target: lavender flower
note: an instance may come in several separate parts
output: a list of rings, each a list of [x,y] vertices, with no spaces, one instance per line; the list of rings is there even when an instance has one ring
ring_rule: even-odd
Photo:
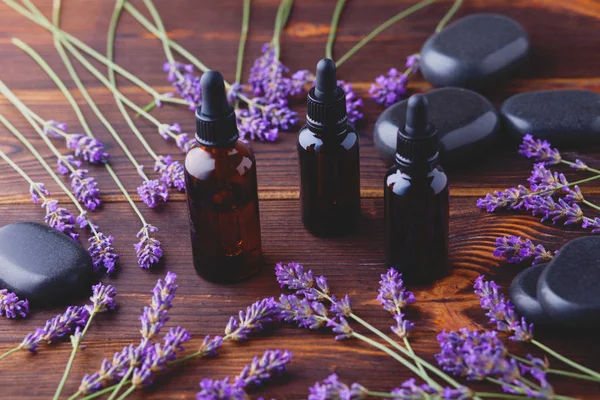
[[[548,251],[540,244],[536,245],[529,239],[524,240],[520,237],[514,236],[508,237],[500,237],[496,239],[496,248],[493,253],[494,257],[504,258],[510,263],[521,263],[527,261],[532,261],[532,265],[548,262],[554,257],[554,254]]]
[[[315,385],[309,388],[309,393],[308,400],[352,399],[353,400],[359,400],[368,398],[368,390],[358,383],[354,383],[350,386],[347,385],[339,381],[338,377],[335,373],[328,376],[327,378],[320,382],[316,382]]]
[[[400,73],[396,68],[391,68],[386,75],[381,75],[376,78],[369,91],[370,97],[378,103],[386,107],[390,106],[401,100],[407,93],[408,76],[404,73]]]
[[[506,189],[504,192],[496,191],[492,193],[488,193],[485,197],[477,200],[477,207],[491,213],[503,209],[520,210],[524,208],[526,197],[530,194],[530,190],[520,184],[518,187]]]
[[[198,352],[200,353],[202,357],[213,357],[217,354],[217,350],[222,346],[223,342],[223,338],[220,336],[216,336],[211,338],[208,334],[204,339],[200,347]]]
[[[564,174],[556,172],[553,173],[545,167],[545,163],[535,163],[531,175],[528,179],[532,191],[537,192],[550,192],[552,193],[560,189],[564,189],[569,184]]]
[[[417,385],[415,379],[409,379],[402,384],[400,388],[396,388],[390,392],[397,396],[394,398],[424,400],[435,398],[436,399],[461,400],[465,400],[470,398],[473,396],[467,387],[460,387],[457,389],[449,387],[444,387],[439,390],[428,385],[427,384]]]
[[[278,136],[278,129],[272,127],[269,120],[267,120],[260,109],[256,107],[251,107],[248,109],[238,109],[236,115],[238,123],[239,135],[240,139],[245,141],[252,140],[267,141],[271,142],[276,140]]]
[[[250,364],[244,367],[241,373],[237,376],[236,381],[240,385],[244,387],[251,385],[255,385],[258,386],[267,380],[284,372],[286,365],[291,361],[293,354],[287,350],[267,350],[261,357],[255,356]]]
[[[278,101],[266,105],[264,109],[263,116],[264,116],[263,120],[272,128],[269,135],[270,137],[277,136],[272,134],[272,130],[290,130],[298,121],[298,117],[297,113],[289,108],[287,100],[283,99],[279,99]]]
[[[242,341],[246,340],[249,334],[263,330],[263,325],[272,322],[278,313],[278,305],[273,298],[266,298],[261,300],[260,300],[247,307],[245,311],[240,311],[237,320],[234,316],[230,318],[225,329],[225,335],[232,340],[237,341]]]
[[[567,193],[564,198],[565,202],[569,204],[578,203],[582,203],[585,199],[581,190],[579,186],[575,184],[575,186],[567,188],[562,189],[567,192]]]
[[[381,303],[384,309],[392,314],[400,314],[400,310],[406,306],[415,302],[415,297],[413,293],[405,289],[402,278],[402,274],[398,273],[395,269],[391,268],[386,273],[381,275],[380,286],[378,290],[379,294],[377,298]]]
[[[291,78],[291,82],[292,90],[290,95],[295,96],[299,95],[302,93],[307,91],[307,87],[313,83],[315,79],[315,77],[310,70],[299,70],[294,73]]]
[[[312,329],[318,329],[326,325],[329,319],[327,309],[320,303],[316,301],[310,301],[305,298],[299,298],[295,295],[285,295],[281,294],[278,304],[279,312],[278,318],[283,321],[296,323],[301,327]]]
[[[88,251],[92,257],[94,270],[98,270],[102,265],[105,269],[109,275],[115,271],[115,262],[119,259],[119,255],[115,253],[115,250],[113,246],[114,237],[112,235],[108,236],[99,231],[96,235],[91,236],[88,240],[90,244]]]
[[[582,228],[586,229],[589,228],[593,228],[591,233],[600,233],[600,218],[597,217],[593,219],[588,218],[584,218],[582,225]]]
[[[332,331],[337,334],[334,339],[338,341],[341,340],[348,339],[352,337],[354,332],[344,317],[338,314],[335,318],[327,320],[326,326],[332,328]],[[314,309],[318,309],[318,305],[317,307],[316,304],[322,304],[317,302],[314,306]]]
[[[14,293],[10,292],[6,289],[0,289],[0,316],[4,316],[10,319],[14,319],[18,317],[22,318],[26,318],[29,313],[29,304],[27,299],[21,301],[18,296]]]
[[[170,140],[174,135],[176,144],[182,152],[187,153],[189,150],[192,144],[187,133],[183,133],[181,130],[181,126],[177,123],[173,123],[172,125],[164,124],[159,127],[158,131],[161,136],[166,140]]]
[[[542,217],[541,222],[551,219],[554,224],[560,221],[564,220],[564,225],[577,224],[583,223],[584,219],[583,211],[581,209],[577,204],[570,204],[561,198],[556,202],[551,196],[536,196],[529,201],[527,207],[533,215],[541,215]]]
[[[192,64],[173,63],[165,62],[163,65],[163,71],[167,72],[167,79],[175,89],[179,95],[189,103],[189,109],[194,110],[202,104],[202,95],[200,81],[200,76],[194,75],[194,68]]]
[[[474,288],[475,294],[479,297],[481,307],[489,312],[485,313],[490,319],[491,323],[496,325],[497,330],[504,332],[512,332],[511,340],[528,342],[533,339],[533,324],[528,324],[525,318],[519,318],[511,302],[504,297],[499,291],[500,287],[493,281],[485,281],[485,277],[482,275],[475,280]]]
[[[222,380],[204,379],[200,383],[200,392],[197,393],[196,400],[247,400],[247,394],[243,388],[235,383],[230,383],[228,377]]]
[[[172,307],[172,301],[178,287],[175,282],[177,277],[173,272],[167,272],[166,276],[164,280],[159,279],[152,292],[153,294],[150,306],[145,306],[140,319],[142,326],[140,333],[145,340],[150,340],[157,336],[164,325],[169,319],[168,312]]]
[[[81,327],[85,325],[89,317],[89,311],[84,307],[71,306],[66,309],[64,313],[60,314],[46,322],[44,328],[37,328],[34,332],[27,335],[19,346],[19,348],[35,353],[39,345],[43,340],[50,344],[63,337],[70,335],[77,327]]]
[[[75,156],[83,158],[86,161],[96,164],[104,163],[108,162],[109,154],[104,151],[104,145],[96,139],[83,134],[71,134],[66,139],[67,148],[74,149]]]
[[[275,269],[276,278],[282,288],[286,288],[295,292],[297,295],[304,296],[309,300],[316,300],[320,301],[324,299],[323,295],[330,296],[330,291],[326,279],[323,275],[315,279],[311,270],[304,272],[303,265],[293,262],[286,264],[280,263],[276,264]]]
[[[156,208],[160,202],[166,202],[168,198],[168,190],[166,185],[162,182],[158,180],[144,180],[143,182],[137,189],[138,194],[141,200],[150,208]]]
[[[414,328],[414,325],[415,324],[404,318],[406,314],[401,313],[397,314],[395,313],[393,317],[397,325],[389,327],[393,333],[397,335],[400,339],[408,338],[409,334]]]
[[[238,82],[233,82],[230,86],[227,92],[227,99],[230,104],[234,104],[235,100],[237,99],[239,95],[244,93],[245,89],[245,85],[242,84]]]
[[[342,80],[338,81],[338,85],[344,90],[346,98],[346,107],[349,124],[355,124],[359,120],[363,118],[363,114],[360,110],[363,105],[363,101],[353,92],[351,83],[347,83]]]
[[[87,305],[86,308],[89,314],[94,313],[92,312],[98,313],[105,312],[110,310],[114,310],[116,306],[115,296],[117,295],[116,289],[111,285],[103,285],[102,283],[98,283],[91,288],[93,292],[91,298],[90,296],[91,305]]]
[[[150,224],[145,224],[136,235],[141,240],[134,245],[138,259],[138,263],[141,268],[149,269],[154,264],[158,263],[163,253],[160,247],[160,242],[149,235],[159,230]]]
[[[176,144],[181,151],[185,153],[187,153],[191,147],[192,143],[190,141],[187,133],[181,133],[176,136]]]
[[[30,187],[29,192],[31,196],[31,200],[36,204],[41,204],[44,196],[49,196],[50,194],[44,183],[34,183],[30,185]]]
[[[405,66],[407,69],[411,68],[413,73],[419,72],[418,71],[420,67],[420,54],[413,54],[408,56],[406,61]]]
[[[575,163],[571,164],[570,163],[570,167],[580,171],[584,171],[588,169],[589,168],[588,165],[581,160],[580,159],[576,159]]]
[[[41,205],[46,209],[46,214],[44,220],[49,226],[68,235],[75,240],[78,240],[79,234],[75,232],[75,217],[64,208],[58,206],[58,200],[48,200]]]
[[[167,155],[168,156],[159,156],[159,159],[156,161],[154,169],[157,173],[158,171],[161,175],[160,180],[169,187],[177,188],[180,191],[184,191],[185,187],[184,168],[179,162],[173,161],[171,156]]]
[[[346,317],[352,314],[352,309],[350,299],[348,295],[344,295],[346,296],[338,301],[335,297],[332,297],[331,304],[332,302],[331,308],[331,312],[337,315],[337,316]]]
[[[551,165],[560,163],[562,159],[560,153],[556,148],[552,148],[550,143],[544,140],[534,139],[532,135],[528,134],[524,136],[518,152],[528,158],[533,158],[538,162],[542,162],[546,165]]]
[[[58,122],[53,120],[49,120],[44,123],[43,129],[43,133],[49,137],[56,138],[60,138],[61,136],[60,134],[56,133],[54,129],[52,128],[55,128],[61,131],[66,132],[67,130],[67,124],[62,122]]]
[[[101,205],[100,192],[97,186],[95,179],[87,176],[89,170],[79,169],[72,172],[70,176],[71,180],[71,186],[78,201],[82,203],[88,210],[94,210]]]
[[[57,165],[57,170],[61,175],[65,175],[71,172],[72,169],[77,171],[81,167],[82,163],[81,161],[77,159],[72,155],[66,155],[58,158]]]
[[[265,43],[261,49],[262,55],[256,59],[250,70],[248,82],[251,91],[257,96],[262,96],[268,99],[274,98],[283,98],[287,97],[292,89],[291,81],[287,78],[283,77],[284,72],[287,72],[287,68],[278,60],[275,57],[275,50],[271,43]]]

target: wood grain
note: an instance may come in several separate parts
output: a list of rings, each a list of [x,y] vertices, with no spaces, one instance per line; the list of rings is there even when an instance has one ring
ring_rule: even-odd
[[[316,239],[306,232],[299,221],[297,167],[294,132],[283,133],[277,143],[252,143],[258,163],[265,270],[252,280],[236,285],[214,285],[199,279],[192,266],[184,195],[172,193],[172,201],[159,211],[141,210],[146,218],[160,229],[157,237],[163,244],[165,264],[153,272],[138,269],[133,247],[139,222],[103,168],[93,168],[106,204],[92,216],[105,233],[116,236],[116,249],[121,255],[119,274],[106,280],[119,290],[119,311],[99,317],[86,339],[87,348],[78,355],[64,394],[75,392],[83,374],[95,371],[104,357],[139,339],[138,316],[156,280],[168,270],[178,273],[179,288],[170,324],[185,326],[194,336],[187,351],[193,352],[205,334],[221,334],[229,316],[259,298],[280,295],[271,267],[278,261],[297,261],[328,277],[336,294],[350,294],[356,311],[384,331],[392,322],[376,301],[378,275],[383,272],[383,242],[382,177],[386,169],[371,141],[373,124],[382,109],[365,97],[372,79],[392,67],[400,67],[404,57],[417,51],[451,3],[442,0],[383,33],[340,68],[340,77],[353,82],[358,94],[365,99],[365,121],[359,128],[361,135],[362,222],[359,231],[340,239]],[[470,163],[451,171],[451,275],[432,285],[412,287],[419,301],[408,310],[408,316],[417,324],[412,342],[416,351],[432,362],[438,349],[435,337],[442,329],[489,328],[471,288],[473,279],[483,272],[505,287],[522,267],[504,264],[491,255],[495,237],[517,233],[554,250],[583,233],[542,224],[535,218],[523,215],[488,215],[475,208],[476,199],[491,191],[516,185],[525,181],[532,163],[515,154],[515,143],[508,141],[482,163]],[[271,328],[245,344],[226,345],[216,359],[191,361],[160,377],[152,388],[135,394],[131,398],[194,399],[200,379],[235,375],[252,357],[268,348],[287,348],[295,355],[288,374],[263,389],[252,393],[252,397],[305,399],[308,386],[336,371],[345,382],[358,381],[375,390],[390,390],[411,376],[408,371],[373,349],[353,342],[334,342],[330,332],[311,332],[283,325]],[[467,0],[458,16],[479,12],[500,12],[515,18],[526,27],[533,45],[533,61],[512,80],[487,94],[496,106],[515,92],[554,88],[600,88],[598,41],[598,6],[592,1]],[[0,3],[0,78],[43,118],[67,121],[73,133],[80,129],[67,101],[33,61],[9,42],[16,36],[39,51],[64,80],[80,103],[84,105],[53,47],[51,35]],[[221,70],[229,80],[234,74],[241,10],[240,1],[175,0],[156,3],[172,36],[209,66]],[[0,399],[51,398],[71,348],[66,342],[49,347],[43,346],[37,355],[18,353],[0,362]],[[282,59],[291,69],[312,68],[323,53],[334,1],[297,0],[289,25],[282,35]],[[161,92],[170,90],[161,69],[164,58],[159,42],[126,14],[118,28],[116,60]],[[349,1],[342,17],[334,53],[339,56],[383,20],[414,2],[408,0]],[[111,1],[90,0],[64,1],[63,27],[99,51],[105,50],[105,35],[113,5]],[[26,220],[40,221],[43,211],[28,201],[27,184],[5,164],[0,171],[0,225]],[[600,369],[595,334],[583,331],[539,331],[538,338],[564,354],[595,369]],[[150,169],[151,160],[127,128],[108,92],[78,65],[84,83],[137,158]],[[262,43],[270,39],[278,0],[256,0],[252,2],[252,17],[245,69],[246,74]],[[0,320],[0,353],[12,347],[26,334],[60,311],[61,307],[34,311],[26,321]],[[87,107],[84,112],[97,135],[108,144],[113,166],[132,194],[140,180],[124,155]],[[0,128],[0,146],[35,179],[44,182],[61,198],[58,189],[33,158],[4,128]],[[14,107],[0,97],[0,112],[24,133],[49,161],[52,155]],[[558,393],[578,398],[600,399],[600,385],[553,379]],[[194,132],[193,115],[185,109],[167,106],[152,112],[161,122],[180,122],[186,131]],[[138,126],[157,152],[184,159],[175,146],[164,142],[149,123],[137,118]],[[599,148],[565,149],[564,158],[579,158],[595,166]],[[139,105],[147,104],[149,97],[120,79],[121,89]],[[542,355],[533,347],[509,342],[515,353]],[[592,199],[600,199],[600,186],[591,183],[584,191]],[[419,78],[410,84],[413,91],[426,91],[431,87]],[[51,0],[35,2],[49,16]],[[303,100],[298,98],[293,107],[303,113]],[[570,180],[580,175],[567,170]],[[487,391],[490,386],[473,386]],[[142,1],[133,1],[142,10]]]

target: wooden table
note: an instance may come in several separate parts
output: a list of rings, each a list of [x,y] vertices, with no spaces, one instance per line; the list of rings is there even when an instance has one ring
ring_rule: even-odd
[[[186,351],[194,351],[205,334],[221,334],[229,316],[257,299],[281,293],[271,268],[278,261],[296,261],[328,277],[335,293],[351,295],[355,310],[384,331],[392,322],[376,301],[379,275],[384,272],[383,259],[382,178],[386,168],[372,142],[372,126],[382,108],[366,97],[372,80],[392,67],[400,67],[406,56],[419,50],[451,3],[443,0],[384,32],[339,68],[339,77],[352,82],[364,101],[365,123],[361,126],[362,224],[357,232],[340,239],[318,239],[305,232],[299,217],[297,165],[294,132],[282,133],[277,143],[252,143],[258,161],[265,271],[250,281],[235,285],[213,285],[197,277],[192,265],[184,194],[173,194],[168,204],[156,212],[142,208],[147,220],[161,229],[158,235],[165,251],[164,266],[153,271],[139,270],[133,248],[139,221],[103,169],[94,169],[106,205],[93,216],[103,229],[116,237],[116,249],[121,255],[118,275],[103,280],[118,288],[119,312],[100,316],[86,338],[87,348],[78,355],[64,394],[75,392],[84,373],[96,371],[102,359],[139,339],[138,317],[156,280],[168,270],[177,273],[179,288],[169,324],[185,326],[194,336]],[[537,218],[524,215],[488,215],[475,208],[476,199],[493,190],[512,186],[525,181],[532,163],[516,155],[514,146],[509,145],[490,156],[486,162],[451,171],[451,222],[450,243],[452,275],[430,286],[411,287],[419,301],[407,311],[417,327],[411,341],[416,351],[432,362],[438,349],[435,337],[442,330],[490,328],[472,290],[472,281],[482,273],[506,287],[522,267],[509,265],[491,256],[496,236],[515,234],[534,239],[553,251],[569,240],[582,235],[582,231],[570,231],[540,223]],[[220,378],[235,374],[256,355],[269,348],[289,349],[295,356],[286,376],[253,393],[253,397],[306,398],[308,386],[336,371],[344,382],[358,381],[375,390],[390,390],[412,375],[403,367],[375,350],[355,342],[334,342],[331,333],[309,331],[287,326],[277,326],[241,345],[226,345],[215,359],[192,361],[159,378],[154,386],[133,398],[195,398],[199,381],[205,377]],[[457,16],[480,12],[502,12],[523,24],[531,38],[533,56],[530,64],[488,96],[498,105],[513,93],[550,88],[598,88],[600,2],[589,0],[515,1],[467,0]],[[0,4],[0,78],[42,117],[68,122],[73,132],[79,129],[75,116],[61,93],[31,59],[9,42],[15,36],[36,48],[57,71],[84,105],[53,47],[51,34]],[[232,0],[212,1],[171,0],[157,3],[171,37],[177,40],[208,65],[233,80],[241,14],[241,2]],[[42,346],[38,355],[18,353],[0,363],[0,395],[1,399],[49,398],[54,392],[71,349],[67,342],[53,347]],[[322,57],[334,1],[297,1],[289,24],[282,36],[282,61],[292,69],[311,68]],[[171,90],[161,68],[164,58],[160,43],[125,13],[118,28],[116,60],[162,92]],[[384,19],[415,2],[408,0],[349,1],[342,17],[334,53],[339,56]],[[64,1],[63,28],[97,49],[105,52],[105,36],[113,5],[112,1]],[[28,185],[4,163],[0,175],[0,225],[26,220],[40,221],[44,213],[27,198]],[[600,369],[596,334],[582,332],[539,332],[539,339],[587,366]],[[270,39],[278,0],[255,0],[252,7],[252,20],[244,70],[246,74],[261,45]],[[151,160],[130,132],[114,104],[112,97],[91,75],[77,67],[91,93],[139,160],[151,167]],[[27,320],[0,320],[0,353],[18,344],[24,335],[62,310],[57,308],[45,310],[35,309]],[[32,176],[48,185],[55,194],[60,192],[34,159],[2,126],[0,146]],[[84,108],[96,134],[110,146],[112,165],[133,194],[139,179],[126,158],[88,108]],[[559,394],[591,399],[600,399],[600,386],[566,379],[553,379]],[[6,99],[0,99],[0,110],[51,160],[51,153]],[[195,129],[192,112],[172,106],[153,111],[155,116],[165,122],[180,122],[188,133]],[[174,146],[164,142],[147,123],[136,121],[157,152],[183,158]],[[150,98],[120,79],[121,88],[139,104],[146,104]],[[579,149],[576,156],[594,165],[600,153],[597,149]],[[510,348],[521,354],[540,352],[531,346],[509,343]],[[427,91],[431,86],[418,77],[410,86],[416,91]],[[35,2],[49,16],[51,1]],[[599,195],[598,186],[589,185],[584,192]],[[297,101],[296,109],[303,110],[303,101]]]

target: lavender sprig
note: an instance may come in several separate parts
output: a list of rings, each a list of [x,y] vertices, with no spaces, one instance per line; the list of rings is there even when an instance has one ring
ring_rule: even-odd
[[[309,393],[308,400],[319,400],[342,399],[351,399],[355,400],[366,399],[369,394],[367,389],[358,383],[353,383],[350,387],[339,380],[336,373],[330,375],[325,379],[319,382],[316,382],[313,386],[309,388]]]
[[[68,235],[73,239],[77,241],[79,235],[75,230],[75,217],[63,207],[59,207],[59,204],[57,200],[47,199],[41,206],[45,209],[46,213],[44,220],[49,226]]]
[[[100,192],[97,187],[97,183],[94,178],[87,176],[89,170],[81,169],[77,169],[72,172],[70,176],[71,180],[71,186],[76,197],[87,209],[94,210],[101,205]]]
[[[369,91],[370,97],[378,103],[385,107],[389,107],[402,99],[408,92],[407,86],[410,75],[417,72],[419,67],[420,56],[417,54],[413,54],[407,58],[405,71],[401,73],[395,68],[391,68],[386,75],[381,75],[376,78]]]
[[[152,292],[152,297],[150,306],[146,306],[140,318],[142,326],[140,333],[144,339],[151,340],[159,334],[161,329],[169,319],[168,312],[172,307],[172,303],[178,286],[175,282],[177,277],[173,272],[168,272],[163,280],[159,279]]]
[[[98,270],[102,266],[105,268],[107,273],[110,274],[114,272],[116,263],[119,258],[119,254],[116,253],[113,246],[114,238],[112,235],[106,236],[103,232],[98,232],[98,234],[89,238],[88,241],[90,244],[88,251],[92,257],[94,270]]]
[[[35,353],[40,343],[45,341],[49,344],[53,343],[73,332],[75,328],[85,326],[89,317],[89,312],[85,307],[69,306],[64,313],[60,314],[46,322],[43,328],[39,328],[26,336],[18,347],[20,349],[29,351]]]
[[[225,337],[235,341],[243,341],[247,340],[249,334],[254,332],[261,331],[264,325],[273,321],[277,314],[278,310],[278,306],[273,298],[265,298],[254,303],[248,307],[247,307],[245,311],[240,311],[237,319],[232,316],[229,321],[225,329]]]
[[[498,237],[496,240],[496,248],[493,253],[494,257],[504,258],[510,263],[517,263],[530,262],[534,265],[549,262],[553,258],[555,253],[548,251],[540,244],[535,244],[529,239],[523,240],[521,237],[513,236],[507,237]]]
[[[141,268],[148,269],[152,267],[153,265],[158,263],[163,253],[161,247],[160,248],[161,243],[150,235],[157,232],[157,228],[149,224],[145,224],[137,234],[140,241],[134,245],[135,250],[138,258],[138,263]]]
[[[172,156],[166,155],[168,156],[160,156],[155,165],[154,170],[162,175],[161,176],[160,181],[164,183],[168,187],[175,188],[180,191],[185,191],[184,167],[177,161],[173,161]]]
[[[66,139],[67,148],[73,149],[76,157],[80,157],[86,161],[95,164],[100,164],[108,162],[109,154],[104,151],[104,145],[99,140],[90,137],[84,134],[71,134]]]
[[[168,190],[166,185],[161,181],[155,179],[153,180],[145,178],[142,183],[137,189],[138,194],[141,200],[150,208],[155,208],[159,206],[159,204],[167,202],[168,198]]]
[[[523,141],[519,147],[519,153],[528,158],[533,158],[536,162],[540,162],[546,165],[552,165],[560,163],[562,159],[560,153],[557,149],[552,147],[548,141],[535,139],[532,135],[528,134],[524,136]]]
[[[22,318],[26,318],[29,313],[29,303],[27,299],[21,300],[15,293],[11,292],[6,289],[0,289],[0,316],[4,316],[9,319]]]

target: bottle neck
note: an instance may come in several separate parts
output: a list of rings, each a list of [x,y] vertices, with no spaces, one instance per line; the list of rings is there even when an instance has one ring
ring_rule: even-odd
[[[306,124],[306,128],[315,135],[325,140],[329,138],[338,138],[342,137],[347,134],[350,130],[350,125],[346,119],[338,124],[330,125],[318,125],[312,124],[310,120],[307,119]]]
[[[434,156],[430,157],[429,159],[423,158],[418,158],[413,160],[409,160],[396,153],[395,160],[395,164],[398,169],[411,175],[420,174],[426,174],[432,171],[439,166],[439,152],[436,152]]]

